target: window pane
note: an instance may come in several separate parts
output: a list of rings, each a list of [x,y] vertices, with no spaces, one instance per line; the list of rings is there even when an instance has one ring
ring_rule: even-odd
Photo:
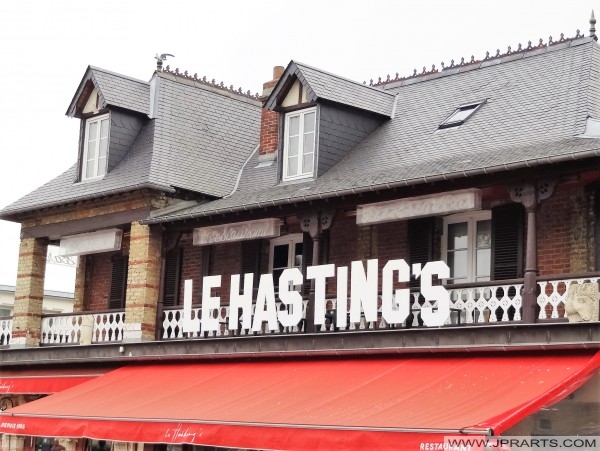
[[[290,136],[288,142],[288,155],[290,156],[294,156],[298,155],[299,139],[298,135],[294,137]]]
[[[448,250],[461,249],[466,249],[468,245],[468,225],[466,221],[462,223],[448,224],[448,237],[447,248]]]
[[[491,248],[485,249],[478,249],[476,253],[476,276],[478,281],[482,278],[486,278],[488,281],[490,276],[491,260]]]
[[[306,174],[312,173],[313,169],[313,153],[308,153],[310,154],[305,154],[303,157],[303,173]]]
[[[94,176],[94,160],[88,160],[86,163],[85,178],[95,177]]]
[[[305,154],[314,152],[315,140],[315,133],[313,132],[304,135],[303,149],[303,153]]]
[[[477,221],[477,227],[476,248],[487,248],[491,247],[491,220],[487,220],[483,221]]]
[[[298,174],[298,157],[294,156],[288,158],[288,168],[287,175],[289,176],[293,176]]]
[[[474,105],[460,109],[458,109],[444,122],[446,123],[450,123],[463,121],[464,120],[471,115],[478,105]]]
[[[288,254],[289,246],[286,244],[282,245],[278,245],[274,246],[273,251],[273,268],[287,268],[289,260]]]
[[[96,139],[97,131],[97,126],[98,126],[97,122],[93,122],[89,123],[88,137],[88,141],[92,141]]]
[[[302,265],[303,243],[296,243],[294,247],[294,259],[293,266],[297,268],[301,268],[303,266]]]
[[[313,112],[309,113],[304,115],[304,134],[314,132],[315,128],[315,124],[316,114]]]
[[[289,120],[289,136],[293,136],[296,135],[296,137],[299,133],[300,116],[295,116],[295,117],[291,117]]]
[[[450,269],[450,277],[454,279],[458,278],[462,279],[467,277],[467,259],[468,255],[466,250],[448,252],[448,265]]]
[[[98,159],[98,167],[96,176],[100,176],[98,177],[105,175],[106,171],[106,156],[105,156]]]

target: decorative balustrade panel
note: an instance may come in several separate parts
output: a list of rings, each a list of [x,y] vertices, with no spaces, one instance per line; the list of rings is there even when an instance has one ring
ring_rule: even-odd
[[[523,283],[512,283],[510,284],[490,285],[490,286],[467,288],[457,288],[447,287],[450,294],[450,299],[452,312],[460,314],[460,324],[485,323],[493,323],[515,321],[521,320],[522,295]],[[453,320],[453,315],[450,316],[449,322]]]
[[[230,310],[229,306],[218,309],[212,309],[210,313],[210,318],[214,320],[218,320],[220,327],[215,331],[201,332],[200,320],[201,316],[201,308],[192,308],[191,318],[190,319],[193,323],[194,332],[183,332],[183,308],[163,310],[162,317],[162,331],[161,335],[162,339],[202,338],[213,337],[239,336],[259,334],[273,334],[296,333],[305,330],[306,310],[308,301],[304,299],[303,303],[301,319],[297,325],[291,326],[281,327],[275,330],[270,330],[264,322],[260,331],[254,331],[250,328],[243,328],[243,315],[238,316],[238,324],[236,328],[230,330]],[[285,306],[281,302],[277,302],[277,306],[278,310],[282,310]],[[253,303],[251,313],[252,317],[254,316],[256,305]]]
[[[600,277],[586,277],[582,278],[564,279],[558,280],[538,281],[539,293],[537,300],[539,308],[539,319],[553,319],[568,318],[565,310],[568,294],[568,287],[572,284],[581,284],[589,282],[598,284]]]
[[[125,320],[125,312],[110,312],[106,313],[94,313],[93,316],[92,343],[121,342],[123,338],[123,331]]]
[[[12,318],[0,318],[0,346],[5,346],[10,344],[12,332]]]
[[[86,341],[83,337],[89,337],[90,343],[96,343],[117,342],[122,340],[125,312],[111,312],[109,313],[77,314],[73,314],[57,316],[43,317],[42,321],[41,344],[55,345],[83,343]]]

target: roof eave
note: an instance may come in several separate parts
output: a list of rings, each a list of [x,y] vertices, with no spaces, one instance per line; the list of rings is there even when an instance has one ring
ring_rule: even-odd
[[[477,168],[463,171],[452,171],[431,176],[400,180],[374,185],[369,185],[341,190],[336,190],[308,195],[277,199],[266,202],[258,202],[238,205],[231,207],[177,215],[161,218],[154,218],[140,221],[144,224],[154,224],[178,221],[251,210],[257,208],[275,207],[296,202],[306,202],[322,200],[337,197],[391,189],[435,182],[446,181],[475,176],[540,166],[547,164],[554,164],[594,157],[600,157],[600,146],[594,149],[581,152],[572,152],[568,154],[529,159],[494,166]]]

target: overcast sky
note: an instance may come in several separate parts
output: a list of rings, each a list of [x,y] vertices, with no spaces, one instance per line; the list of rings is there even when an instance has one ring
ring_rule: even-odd
[[[2,128],[0,150],[0,209],[68,169],[76,160],[79,122],[64,115],[88,64],[147,81],[155,70],[155,53],[170,53],[176,56],[165,63],[184,71],[255,92],[261,92],[262,83],[271,79],[273,65],[285,65],[293,59],[360,82],[392,75],[408,76],[418,69],[474,56],[479,60],[489,53],[544,39],[574,36],[577,29],[588,36],[590,12],[595,7],[600,12],[600,1],[584,0],[504,0],[500,1],[466,0],[377,1],[373,2],[310,0],[300,2],[263,0],[159,1],[107,0],[93,2],[78,0],[2,0],[0,4],[0,40],[2,44],[0,86],[0,111]],[[0,284],[15,285],[19,238],[19,225],[0,221]],[[72,277],[56,274],[46,280],[47,289],[72,290]]]

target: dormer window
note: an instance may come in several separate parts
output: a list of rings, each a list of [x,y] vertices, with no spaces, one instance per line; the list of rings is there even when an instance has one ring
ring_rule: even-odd
[[[461,125],[472,115],[479,109],[484,102],[479,102],[460,106],[445,120],[439,126],[440,129],[458,126]]]
[[[109,114],[103,115],[86,120],[82,166],[82,180],[89,180],[103,177],[106,173],[107,165],[108,143],[109,119]]]
[[[283,181],[305,178],[313,176],[314,170],[315,144],[316,138],[316,108],[313,107],[285,114],[284,135],[283,164]]]

